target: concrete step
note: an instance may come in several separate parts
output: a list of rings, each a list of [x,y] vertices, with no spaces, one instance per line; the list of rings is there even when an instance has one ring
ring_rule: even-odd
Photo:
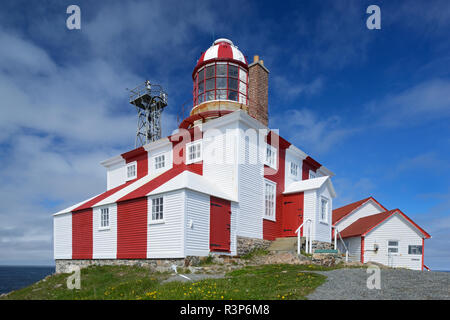
[[[295,253],[297,249],[297,237],[281,237],[283,238],[278,238],[274,240],[271,244],[268,249],[269,251],[278,252],[290,252]],[[302,238],[301,240],[303,245],[304,243],[304,239]]]

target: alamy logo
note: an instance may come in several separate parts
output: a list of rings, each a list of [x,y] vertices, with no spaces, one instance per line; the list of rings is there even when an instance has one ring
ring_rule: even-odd
[[[70,290],[76,289],[80,289],[81,287],[81,278],[80,280],[81,272],[80,267],[75,265],[71,265],[70,267],[69,265],[69,273],[74,273],[68,277],[67,280],[66,285],[67,283],[67,288]]]
[[[81,29],[81,11],[79,6],[75,5],[70,5],[69,7],[68,5],[66,12],[68,14],[72,14],[67,18],[66,22],[66,25],[69,30],[77,29]]]
[[[367,18],[366,23],[366,25],[369,30],[377,29],[381,29],[381,10],[379,6],[375,5],[371,5],[367,8],[366,13],[368,14],[372,14]]]
[[[366,284],[368,289],[372,290],[373,289],[381,289],[381,280],[380,269],[378,266],[374,265],[371,265],[367,268],[366,273],[371,274],[368,278]]]

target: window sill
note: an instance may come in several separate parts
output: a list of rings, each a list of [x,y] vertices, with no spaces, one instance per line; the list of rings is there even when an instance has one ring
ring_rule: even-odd
[[[99,227],[99,229],[97,230],[102,231],[106,231],[110,230],[110,227]]]
[[[263,220],[268,220],[269,221],[276,222],[276,218],[263,217]]]
[[[166,222],[163,220],[151,220],[149,223],[149,225],[159,224],[163,224]]]
[[[319,221],[320,224],[329,225],[329,223],[325,221]]]

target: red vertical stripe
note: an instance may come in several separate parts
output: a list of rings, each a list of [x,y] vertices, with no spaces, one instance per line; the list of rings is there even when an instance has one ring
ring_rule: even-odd
[[[230,45],[225,43],[221,43],[218,47],[218,57],[222,58],[226,58],[233,59],[233,54],[232,49]]]
[[[93,219],[92,208],[82,210],[78,211],[72,213],[72,259],[92,259],[93,249]]]
[[[361,236],[361,263],[364,263],[364,238],[365,237]]]
[[[117,259],[145,259],[147,255],[147,197],[141,197],[143,198],[134,199],[122,202],[118,202],[117,207]]]

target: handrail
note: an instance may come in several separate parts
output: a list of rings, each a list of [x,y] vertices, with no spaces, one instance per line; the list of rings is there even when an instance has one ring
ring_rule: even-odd
[[[308,219],[304,221],[303,222],[298,228],[297,228],[295,232],[297,235],[297,254],[300,255],[301,251],[301,229],[305,224],[305,223],[309,222],[309,224],[308,233],[305,233],[306,243],[305,241],[306,253],[311,253],[312,249],[311,232],[312,219]]]
[[[431,269],[425,265],[422,266],[428,271],[431,271]]]
[[[341,235],[336,226],[334,229],[335,247],[336,245],[336,239],[337,241],[336,236],[338,235],[346,251],[346,262],[348,262],[348,249],[344,241],[343,240]],[[335,249],[337,249],[336,246]]]

